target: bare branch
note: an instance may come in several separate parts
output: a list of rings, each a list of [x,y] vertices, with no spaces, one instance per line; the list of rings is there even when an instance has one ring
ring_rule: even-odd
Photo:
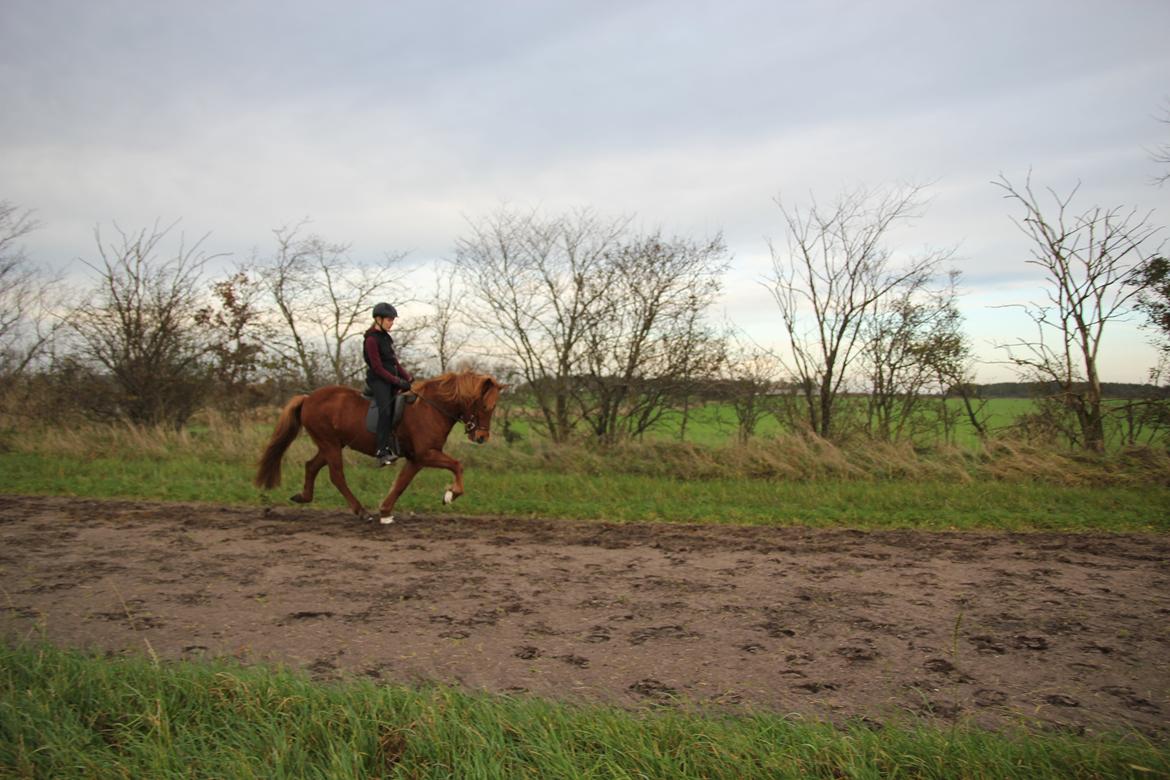
[[[112,408],[92,410],[148,424],[167,422],[180,427],[200,403],[207,385],[204,359],[210,347],[198,326],[201,280],[206,264],[220,255],[206,253],[202,247],[207,235],[189,244],[181,233],[172,254],[160,256],[161,247],[178,223],[162,228],[156,222],[152,229],[129,233],[114,225],[119,238],[111,243],[104,242],[99,228],[94,229],[99,261],[82,261],[94,271],[97,277],[85,318],[68,319],[69,326],[85,347],[83,359],[108,376],[117,389]]]
[[[1028,378],[1055,384],[1060,402],[1075,413],[1080,427],[1080,441],[1087,449],[1100,450],[1104,448],[1104,418],[1098,362],[1099,351],[1107,324],[1126,319],[1143,288],[1133,282],[1137,271],[1162,248],[1155,235],[1161,230],[1150,222],[1151,214],[1120,206],[1112,208],[1093,207],[1078,213],[1071,208],[1078,187],[1065,196],[1048,189],[1052,205],[1046,211],[1033,189],[1030,173],[1021,189],[1002,176],[993,183],[1004,191],[1004,197],[1021,207],[1024,216],[1012,219],[1030,243],[1031,258],[1027,262],[1041,269],[1045,279],[1047,304],[1025,307],[1036,328],[1038,336],[1004,345],[1010,359]]]
[[[932,275],[947,255],[935,253],[898,263],[885,244],[893,226],[919,216],[923,200],[923,186],[904,186],[883,190],[860,189],[843,194],[832,206],[789,207],[777,199],[787,230],[787,249],[783,252],[771,243],[772,274],[763,281],[778,305],[792,358],[792,370],[803,395],[809,428],[825,438],[836,434],[833,417],[837,401],[851,375],[850,370],[860,354],[863,329],[878,303],[910,280]]]
[[[275,229],[276,249],[270,257],[255,264],[254,271],[270,298],[280,325],[269,344],[279,358],[294,369],[301,381],[311,388],[329,382],[342,384],[351,382],[364,371],[359,351],[352,346],[366,328],[374,304],[381,300],[393,300],[397,305],[410,302],[402,282],[404,253],[388,253],[378,262],[359,262],[350,257],[350,244],[331,242],[316,234],[301,235],[308,223],[307,218],[294,225]],[[403,328],[395,332],[401,348],[411,340],[412,328]]]
[[[29,210],[22,211],[8,201],[0,201],[0,379],[11,380],[20,376],[46,354],[60,327],[60,321],[52,316],[53,299],[61,287],[61,275],[46,272],[32,263],[19,241],[41,226]]]

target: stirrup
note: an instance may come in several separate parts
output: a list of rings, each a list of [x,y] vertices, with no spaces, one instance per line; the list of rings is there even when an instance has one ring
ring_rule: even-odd
[[[400,456],[392,451],[388,449],[377,454],[378,466],[383,467],[393,464]]]

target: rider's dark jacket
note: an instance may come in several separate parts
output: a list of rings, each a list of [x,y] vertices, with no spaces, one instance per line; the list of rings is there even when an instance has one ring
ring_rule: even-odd
[[[366,378],[368,382],[379,381],[384,382],[399,390],[409,390],[413,376],[403,368],[397,358],[393,341],[389,334],[379,328],[373,327],[365,333],[363,357],[368,367]]]

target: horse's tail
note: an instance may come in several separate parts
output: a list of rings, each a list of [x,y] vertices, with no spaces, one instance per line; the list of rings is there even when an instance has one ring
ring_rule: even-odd
[[[254,483],[258,488],[269,489],[276,487],[281,482],[281,464],[284,453],[299,434],[301,426],[301,408],[308,395],[296,395],[286,404],[267,446],[260,460]]]

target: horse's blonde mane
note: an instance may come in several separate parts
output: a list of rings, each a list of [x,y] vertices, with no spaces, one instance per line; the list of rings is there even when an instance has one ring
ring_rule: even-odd
[[[487,400],[491,390],[495,390],[497,396],[500,387],[499,383],[491,376],[470,371],[448,372],[433,378],[414,383],[412,391],[431,400],[445,401],[465,405],[477,400],[482,396]]]

